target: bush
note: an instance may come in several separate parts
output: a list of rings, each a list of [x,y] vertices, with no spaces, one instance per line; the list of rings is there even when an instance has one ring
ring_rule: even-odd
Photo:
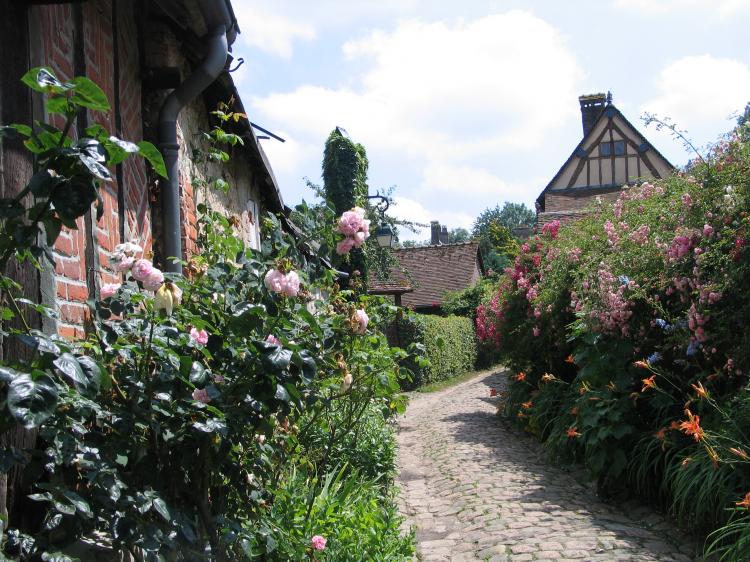
[[[399,320],[400,339],[406,344],[416,344],[423,347],[428,364],[409,363],[409,369],[414,377],[407,386],[413,388],[457,376],[473,369],[477,358],[477,347],[472,319],[455,316],[442,317],[432,315],[410,314]]]
[[[494,343],[514,372],[504,413],[541,438],[556,459],[582,461],[603,490],[633,488],[666,507],[685,524],[701,532],[719,528],[731,518],[730,526],[713,534],[711,548],[732,560],[743,559],[733,543],[750,535],[747,511],[750,506],[750,454],[748,380],[750,369],[750,339],[745,320],[750,313],[748,233],[750,229],[750,144],[738,130],[685,173],[625,190],[613,205],[598,204],[587,217],[570,225],[548,224],[538,236],[524,243],[512,267],[507,268],[495,294],[477,309],[477,333],[482,340]]]

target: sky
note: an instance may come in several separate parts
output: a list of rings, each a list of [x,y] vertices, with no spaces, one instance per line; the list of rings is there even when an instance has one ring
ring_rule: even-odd
[[[700,148],[727,132],[750,99],[750,53],[746,41],[750,12],[750,0],[350,0],[232,0],[241,31],[232,52],[246,61],[233,75],[250,120],[287,140],[262,140],[287,206],[315,199],[304,178],[321,184],[321,161],[326,138],[335,126],[342,127],[368,151],[370,194],[394,187],[395,205],[390,209],[398,218],[424,223],[435,219],[450,228],[468,228],[484,209],[509,201],[532,206],[536,198],[583,137],[578,95],[612,91],[614,105],[676,166],[683,166],[690,157],[680,142],[640,121],[645,112],[669,118]],[[415,233],[401,232],[402,239],[428,239],[428,229]]]

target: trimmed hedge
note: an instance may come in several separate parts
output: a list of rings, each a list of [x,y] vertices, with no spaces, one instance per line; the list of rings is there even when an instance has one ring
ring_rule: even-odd
[[[424,367],[417,364],[409,365],[414,375],[414,380],[407,384],[408,388],[414,388],[462,374],[473,369],[477,356],[477,346],[473,323],[470,318],[455,316],[443,316],[415,314],[405,315],[399,322],[400,339],[403,345],[416,344],[424,346],[424,356],[430,363]]]

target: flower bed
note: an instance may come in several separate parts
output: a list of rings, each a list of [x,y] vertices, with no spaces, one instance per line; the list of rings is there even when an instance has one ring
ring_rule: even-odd
[[[665,507],[683,523],[703,533],[719,529],[711,538],[712,547],[733,560],[741,560],[750,538],[750,442],[750,392],[747,387],[750,364],[750,335],[745,326],[750,308],[747,238],[750,221],[750,147],[737,132],[714,148],[707,160],[696,162],[689,173],[625,190],[613,205],[600,204],[588,218],[562,227],[556,222],[545,225],[538,236],[528,241],[492,296],[477,309],[477,334],[498,346],[513,373],[504,413],[544,440],[555,459],[582,461],[603,490],[633,489]]]

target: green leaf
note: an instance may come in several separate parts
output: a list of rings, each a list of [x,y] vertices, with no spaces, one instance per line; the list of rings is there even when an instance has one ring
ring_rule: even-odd
[[[60,233],[62,226],[62,222],[59,218],[55,217],[45,217],[42,222],[44,226],[46,237],[46,241],[48,246],[52,247],[57,239]]]
[[[61,95],[50,97],[47,101],[46,107],[48,113],[53,114],[67,115],[70,111],[70,104],[67,96]]]
[[[75,88],[72,98],[72,102],[96,111],[105,112],[110,110],[110,106],[105,93],[99,87],[96,83],[87,78],[79,76],[74,78],[72,82]]]
[[[0,219],[6,219],[15,218],[21,216],[25,213],[25,209],[22,204],[11,199],[4,198],[0,200]]]
[[[98,391],[101,374],[96,363],[88,358],[83,359],[88,371],[85,371],[78,358],[69,353],[63,353],[59,358],[52,362],[54,366],[71,381],[78,392],[89,395],[94,394]]]
[[[278,400],[284,401],[285,402],[289,402],[291,399],[290,395],[286,388],[282,384],[277,384],[275,395],[274,397]]]
[[[206,369],[202,363],[196,361],[192,364],[190,372],[189,377],[190,382],[199,387],[203,387],[208,381],[209,375],[210,377],[210,372]]]
[[[12,416],[27,429],[37,427],[51,416],[57,403],[58,393],[52,378],[45,374],[33,379],[27,374],[23,374],[10,381],[7,398],[7,406]]]
[[[64,178],[45,169],[40,171],[33,175],[29,182],[28,186],[31,192],[38,198],[44,198],[48,197],[56,185],[66,180]]]
[[[167,523],[171,522],[171,515],[167,506],[163,499],[157,497],[153,501],[152,507]]]
[[[75,508],[79,512],[86,517],[90,518],[93,514],[89,505],[86,500],[76,493],[72,491],[68,490],[63,490],[62,494]]]
[[[142,141],[137,144],[140,151],[140,155],[144,157],[151,165],[156,173],[165,178],[168,178],[166,167],[161,153],[153,144],[147,141]]]
[[[22,82],[32,89],[39,92],[45,93],[49,92],[58,94],[63,93],[73,88],[73,84],[60,82],[49,67],[36,67],[29,70],[21,79]]]
[[[101,387],[108,391],[111,387],[111,380],[109,372],[93,359],[91,357],[83,355],[76,358],[84,373],[88,381],[87,388],[96,392]]]

